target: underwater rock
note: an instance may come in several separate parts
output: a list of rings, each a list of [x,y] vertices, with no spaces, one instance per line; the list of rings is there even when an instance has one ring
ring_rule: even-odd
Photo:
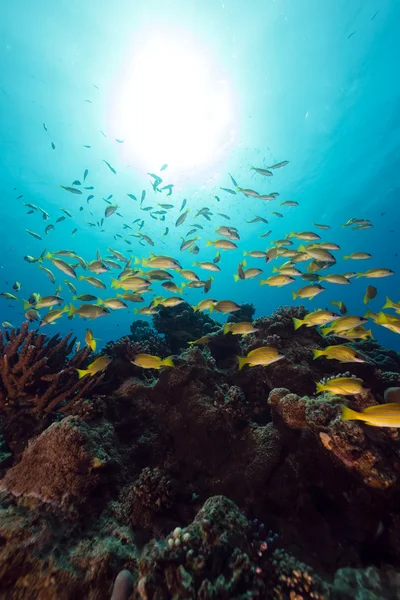
[[[92,429],[77,417],[68,416],[59,423],[54,423],[26,448],[19,463],[8,471],[0,483],[0,490],[25,499],[30,499],[32,503],[47,503],[56,507],[68,510],[86,502],[89,496],[101,481],[101,472],[112,462],[113,450],[113,430],[111,425],[105,424],[100,432]]]
[[[255,308],[253,304],[249,303],[244,303],[240,305],[240,310],[234,312],[229,315],[227,322],[232,323],[240,322],[244,321],[248,322],[252,322],[255,312]]]

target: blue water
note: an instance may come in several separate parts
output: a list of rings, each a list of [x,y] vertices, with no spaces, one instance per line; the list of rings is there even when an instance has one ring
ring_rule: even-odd
[[[238,227],[241,238],[238,251],[222,251],[221,273],[216,273],[209,297],[254,303],[257,316],[266,315],[282,304],[292,304],[291,291],[307,284],[301,280],[280,289],[259,285],[259,280],[233,282],[243,250],[264,250],[291,231],[313,230],[341,247],[333,273],[382,267],[396,271],[395,277],[353,280],[349,286],[325,284],[326,292],[304,304],[311,309],[330,306],[330,300],[343,300],[352,314],[364,314],[363,296],[368,283],[378,287],[378,297],[367,306],[375,313],[382,308],[386,294],[400,302],[398,254],[400,169],[400,80],[398,76],[398,33],[400,29],[400,4],[394,1],[362,0],[329,2],[288,0],[174,2],[81,0],[21,2],[7,4],[0,22],[0,264],[0,292],[11,292],[15,280],[23,284],[18,296],[27,299],[31,293],[53,294],[56,287],[35,264],[27,264],[22,257],[60,249],[73,249],[87,261],[95,259],[97,249],[105,259],[108,246],[133,257],[148,257],[150,252],[177,257],[185,268],[191,268],[193,260],[212,260],[216,250],[206,246],[207,239],[217,239],[214,229],[223,224]],[[128,333],[135,305],[129,303],[129,308],[94,321],[60,319],[42,331],[74,331],[81,340],[88,324],[102,343]],[[269,203],[223,192],[220,187],[231,187],[230,172],[241,186],[256,189],[259,193],[280,192],[277,200]],[[202,225],[199,255],[178,251],[182,239],[196,222]],[[23,305],[0,298],[1,319],[18,326],[24,319]],[[143,207],[169,201],[175,205],[162,223],[140,209],[141,190],[147,190]],[[87,223],[100,221],[107,206],[103,199],[112,194],[121,214],[105,220],[103,232]],[[400,349],[399,336],[372,323],[373,335],[385,346]],[[174,184],[172,196],[153,192],[147,172],[158,173],[166,184]],[[85,168],[90,172],[84,184],[96,188],[77,196],[59,188],[82,180]],[[137,232],[136,217],[146,220],[142,232],[154,239],[154,249],[125,234]],[[264,167],[285,160],[290,163],[267,178],[254,174],[250,166]],[[375,227],[358,232],[341,226],[350,218],[369,219]],[[373,260],[342,262],[341,255],[356,251],[371,252]],[[114,295],[72,280],[79,292],[109,298]],[[72,296],[64,282],[65,276],[46,261],[62,287],[61,295],[68,304]],[[185,223],[176,229],[175,224],[183,198],[191,210]],[[62,215],[61,206],[73,214],[45,236],[44,228]],[[202,290],[185,290],[183,298],[194,305],[205,296]],[[271,275],[273,264],[250,258],[247,265],[264,268],[263,279]],[[28,215],[24,203],[35,203],[50,214],[46,222],[38,211]],[[193,215],[207,205],[213,214],[211,222]],[[330,224],[332,230],[325,232],[314,229],[311,221]],[[279,207],[282,200],[297,200],[299,207]],[[259,215],[268,219],[269,224],[245,222]],[[44,240],[35,240],[24,229],[39,233]],[[231,216],[231,222],[217,216],[217,211]],[[160,295],[163,291],[158,282],[152,288]],[[272,228],[270,238],[257,237]],[[121,233],[131,244],[113,237]],[[111,163],[117,175],[110,171],[103,161]],[[206,280],[210,273],[195,269]],[[87,205],[86,197],[93,193],[96,197]],[[109,274],[98,277],[110,284]],[[134,229],[122,231],[123,222]],[[283,218],[272,215],[272,211],[283,213]],[[169,167],[160,173],[163,162]],[[137,203],[126,194],[135,194]]]

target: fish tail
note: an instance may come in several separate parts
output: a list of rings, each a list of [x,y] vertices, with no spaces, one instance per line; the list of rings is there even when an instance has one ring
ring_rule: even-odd
[[[226,334],[230,332],[230,328],[228,323],[225,323],[223,326],[223,333]]]
[[[90,340],[89,344],[88,344],[92,351],[95,352],[96,348],[96,340],[93,338],[94,339]]]
[[[347,256],[343,256],[343,260],[348,260],[350,257],[346,255]]]
[[[241,370],[247,363],[247,357],[245,357],[237,356],[238,364],[238,370]]]
[[[68,317],[71,318],[76,314],[77,314],[77,311],[73,305],[72,304],[64,308],[68,310]]]
[[[325,327],[327,328],[321,328],[321,333],[324,337],[328,335],[330,333],[331,329],[330,327]]]
[[[297,300],[295,299],[299,296],[298,295],[296,292],[292,291],[292,296],[293,300]]]
[[[296,330],[302,326],[302,325],[306,323],[306,321],[301,319],[293,318],[294,329]]]
[[[31,304],[28,301],[24,300],[23,301],[23,309],[25,310],[29,310],[27,309],[31,308]]]
[[[174,357],[170,356],[165,359],[161,361],[161,363],[163,366],[174,367],[173,358]]]
[[[243,254],[245,256],[247,256],[249,253],[246,251],[244,251]]]
[[[374,339],[372,334],[372,330],[367,330],[366,338],[367,337],[371,338],[369,339]]]
[[[374,316],[372,312],[368,309],[367,308],[366,314],[365,312],[364,318],[372,318]]]
[[[278,268],[274,266],[272,269],[272,272],[276,273],[280,271],[279,270]]]
[[[65,305],[62,310],[61,312],[63,313],[68,312],[70,311],[68,310],[70,310],[68,305]]]
[[[362,419],[359,412],[357,412],[343,405],[342,408],[342,414],[341,416],[342,420],[358,420]]]
[[[213,244],[214,243],[210,240],[207,240],[206,245],[207,246],[212,246]]]
[[[319,357],[323,355],[325,351],[321,350],[314,349],[313,352],[313,356],[314,360]]]
[[[385,303],[382,308],[384,309],[387,308],[392,308],[394,303],[393,302],[390,298],[386,296],[386,300]]]
[[[320,383],[321,382],[316,382],[316,392],[317,394],[323,392],[325,388],[324,389],[324,384]]]
[[[101,306],[103,303],[103,301],[99,298],[95,301],[95,305],[97,306]]]
[[[305,246],[302,243],[300,246],[299,244],[298,251],[303,252],[307,251],[306,250]]]
[[[233,277],[235,282],[238,282],[239,280],[239,276],[236,274],[234,274]]]
[[[243,265],[241,266],[247,266],[247,263],[245,259],[244,259],[241,264]]]
[[[78,279],[81,280],[85,279],[85,277],[81,275],[80,276],[79,274]]]
[[[90,374],[90,371],[88,370],[83,370],[77,369],[77,371],[79,379],[83,378],[85,375]]]
[[[178,287],[179,292],[182,296],[183,291],[186,286],[187,285],[183,282],[180,287]]]
[[[139,257],[135,257],[134,260],[134,264],[143,264],[142,258],[141,260]]]
[[[119,286],[119,281],[117,279],[113,278],[112,279],[111,288],[118,288]]]
[[[40,257],[43,259],[52,259],[53,257],[53,255],[49,252],[47,252]]]
[[[356,273],[356,278],[359,278],[364,276],[364,273]]]

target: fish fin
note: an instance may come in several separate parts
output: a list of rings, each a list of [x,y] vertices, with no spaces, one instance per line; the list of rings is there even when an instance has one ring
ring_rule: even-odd
[[[321,334],[325,337],[330,333],[331,329],[330,327],[325,327],[327,328],[321,328],[320,330]]]
[[[214,304],[211,304],[210,308],[209,309],[210,315],[214,310]]]
[[[174,357],[170,356],[165,359],[161,361],[161,363],[163,366],[174,367],[174,364],[172,358]]]
[[[23,310],[29,310],[32,306],[28,301],[24,300],[23,301]]]
[[[343,256],[343,260],[347,260],[351,257],[348,256]]]
[[[343,405],[342,408],[342,414],[341,416],[342,420],[364,420],[361,416],[360,418],[360,413],[357,412]]]
[[[223,333],[226,334],[230,332],[230,328],[228,323],[225,323],[223,326]]]
[[[317,394],[324,391],[324,384],[323,384],[319,382],[315,382],[316,384],[316,392]]]
[[[279,272],[279,269],[278,268],[274,266],[272,269],[272,272],[275,273]]]
[[[117,279],[113,278],[112,279],[111,288],[118,288],[119,286],[119,281]]]
[[[242,266],[247,266],[247,263],[245,259],[242,261]]]
[[[247,256],[249,253],[246,251],[244,251],[243,254],[245,256]]]
[[[366,338],[367,337],[371,338],[369,339],[374,339],[373,335],[372,334],[372,330],[370,329],[371,330],[367,330]]]
[[[313,352],[313,358],[314,360],[319,357],[323,355],[325,351],[321,350],[314,349]]]
[[[298,251],[301,252],[306,252],[306,249],[304,245],[302,243],[300,246],[299,244]]]
[[[295,299],[299,296],[298,295],[296,292],[292,291],[292,296],[293,300],[297,300]]]
[[[238,370],[241,370],[247,363],[247,357],[245,357],[237,356],[238,364]]]
[[[72,318],[76,313],[77,315],[77,311],[73,305],[72,304],[70,305],[65,307],[66,310],[68,310],[68,314],[69,318]]]
[[[207,240],[206,245],[207,246],[212,246],[213,244],[211,240]]]
[[[364,276],[364,273],[356,273],[356,278],[359,278]]]
[[[365,312],[364,318],[372,318],[374,316],[372,312],[368,309],[367,308],[366,314]]]
[[[301,319],[293,318],[294,329],[296,330],[300,328],[302,325],[306,323],[306,321]]]
[[[134,264],[142,264],[142,259],[138,258],[140,257],[135,257],[134,260]]]
[[[236,274],[234,274],[233,277],[235,282],[238,282],[239,280],[239,276]]]
[[[390,299],[390,298],[386,296],[386,300],[385,303],[382,308],[384,309],[387,308],[392,308],[394,303]]]
[[[96,343],[95,339],[92,339],[89,344],[89,346],[94,353],[96,349]]]
[[[134,309],[134,314],[137,314],[139,311],[139,309],[135,308]]]
[[[90,373],[90,371],[88,370],[83,370],[77,369],[79,379],[83,378],[86,375]]]

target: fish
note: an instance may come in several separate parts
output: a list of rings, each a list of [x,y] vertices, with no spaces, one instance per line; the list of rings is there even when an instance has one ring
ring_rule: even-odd
[[[56,223],[59,223],[65,220],[67,218],[63,216],[62,216],[60,217],[56,220]]]
[[[43,270],[46,274],[52,283],[55,284],[55,277],[51,270],[47,268],[42,266],[43,265],[39,265],[39,269]]]
[[[265,280],[260,280],[260,285],[266,285],[274,287],[281,287],[289,284],[295,281],[295,279],[294,278],[287,275],[274,275],[276,276],[271,276],[269,277]]]
[[[77,369],[79,380],[87,375],[93,376],[99,372],[104,370],[108,367],[112,360],[109,356],[100,356],[85,369]]]
[[[327,230],[331,229],[331,226],[323,224],[318,224],[314,222],[312,222],[312,225],[322,230]]]
[[[227,215],[223,213],[218,213],[216,214],[228,220],[231,220],[231,218]]]
[[[359,326],[352,329],[347,330],[339,333],[335,333],[335,336],[349,340],[356,339],[373,339],[372,330],[366,330],[363,326]]]
[[[362,277],[373,278],[381,278],[393,275],[395,274],[392,270],[385,268],[376,268],[368,270],[364,273],[357,273],[356,276],[358,278]]]
[[[234,335],[247,335],[259,331],[259,329],[254,327],[251,322],[237,322],[235,323],[225,323],[223,326],[223,332],[226,336],[226,334],[231,333]]]
[[[284,356],[279,354],[278,350],[275,348],[266,346],[262,346],[264,347],[257,348],[248,353],[247,356],[237,356],[238,364],[238,369],[241,370],[246,364],[250,367],[259,366],[267,366],[284,358]]]
[[[65,301],[57,295],[53,296],[48,296],[40,297],[35,301],[36,308],[46,308],[59,305]],[[31,302],[23,300],[23,307],[25,311],[31,307]]]
[[[74,270],[71,265],[60,259],[56,258],[50,253],[46,253],[43,257],[48,259],[52,262],[54,266],[70,277],[77,278],[76,272]]]
[[[241,309],[241,307],[236,303],[232,301],[228,300],[221,300],[223,301],[218,301],[214,303],[212,309],[210,309],[210,312],[214,312],[212,311],[215,310],[222,313],[228,313],[237,311]]]
[[[76,308],[71,304],[68,308],[68,317],[71,318],[77,315],[83,318],[87,318],[91,320],[94,319],[105,316],[109,314],[109,310],[108,309],[98,305],[88,304],[84,304]]]
[[[206,245],[207,246],[213,246],[219,249],[230,250],[234,250],[238,248],[238,246],[233,242],[229,240],[223,239],[213,240],[207,240]]]
[[[72,217],[72,215],[67,209],[61,208],[60,209],[61,211],[65,213],[68,217]]]
[[[199,281],[199,276],[198,278],[197,274],[190,270],[186,269],[180,269],[179,272],[181,276],[189,281]]]
[[[18,292],[21,288],[21,283],[17,281],[13,284],[13,286],[12,287],[14,291]]]
[[[56,148],[54,143],[52,142],[51,141],[51,146],[54,151],[55,149]]]
[[[204,345],[208,344],[211,338],[211,336],[207,335],[204,336],[194,341],[189,341],[188,344],[191,345]]]
[[[108,218],[118,210],[118,205],[111,205],[105,208],[105,218]]]
[[[14,295],[8,292],[2,292],[1,294],[0,292],[0,296],[8,300],[18,301],[18,298]]]
[[[269,236],[272,232],[272,230],[268,230],[268,231],[261,235],[259,235],[260,238],[264,238]]]
[[[262,251],[255,250],[253,251],[244,251],[243,254],[245,256],[249,256],[253,258],[266,258],[266,252]]]
[[[288,200],[278,204],[281,206],[287,206],[292,207],[299,206],[299,203],[295,201],[289,200]]]
[[[220,262],[221,256],[220,252],[217,252],[216,255],[213,260],[213,263],[216,264],[219,262]]]
[[[121,298],[126,301],[135,302],[144,302],[144,298],[140,295],[136,293],[132,293],[118,294],[117,292],[116,296]]]
[[[235,283],[239,281],[239,279],[246,280],[252,279],[262,274],[264,270],[257,268],[251,268],[244,270],[241,267],[241,277],[240,274],[235,274],[233,275]],[[246,263],[244,260],[241,264],[241,265],[245,265]]]
[[[78,180],[76,180],[71,184],[74,185],[80,186],[81,184],[82,183]]]
[[[310,300],[316,296],[326,290],[324,288],[318,284],[314,284],[316,285],[311,285],[301,288],[296,292],[293,291],[292,294],[293,300],[300,298],[304,299],[305,298],[309,298]]]
[[[343,260],[347,260],[351,259],[356,260],[362,260],[371,259],[372,257],[372,255],[368,253],[362,252],[354,252],[354,253],[347,255],[343,256]]]
[[[194,312],[196,312],[200,310],[202,312],[207,310],[211,313],[214,309],[214,305],[215,305],[217,301],[212,299],[206,299],[201,301],[200,301],[197,305],[193,307]]]
[[[160,305],[164,306],[165,307],[173,307],[183,303],[184,301],[183,299],[176,296],[172,296],[167,298],[160,297],[162,296],[158,296],[154,298],[152,302],[152,306],[156,307]]]
[[[282,275],[287,275],[291,277],[303,276],[302,275],[302,273],[297,269],[293,267],[287,267],[281,266],[283,267],[273,267],[272,272],[275,273],[279,273]]]
[[[101,289],[106,289],[106,285],[100,280],[94,277],[88,276],[90,277],[80,276],[79,276],[78,280],[82,280],[95,287]]]
[[[88,171],[89,173],[88,169],[85,169],[83,177],[84,182],[85,181],[88,175]]]
[[[165,163],[165,165],[164,163],[160,169],[160,171],[164,171],[166,168],[167,170],[168,164]]]
[[[264,222],[262,223],[268,224],[268,222],[265,218],[258,216],[249,221],[247,221],[245,222],[249,224],[251,223],[260,222]]]
[[[236,195],[236,191],[229,188],[220,187],[220,189],[230,194],[235,195]]]
[[[116,310],[128,308],[127,304],[120,299],[118,298],[109,298],[111,299],[102,300],[98,300],[98,304],[104,306],[113,310]]]
[[[67,191],[73,194],[80,195],[82,194],[82,191],[78,189],[73,187],[60,185],[60,187],[66,191]]]
[[[378,324],[386,328],[395,333],[400,334],[400,317],[393,315],[386,314],[382,312],[378,312],[374,320],[376,324]]]
[[[45,131],[48,131],[48,129],[44,121],[43,123],[43,127]]]
[[[400,403],[389,403],[385,404],[380,404],[367,407],[360,412],[352,410],[346,406],[342,406],[342,412],[341,417],[343,421],[356,420],[360,420],[371,426],[380,427],[391,427],[396,428],[400,427]]]
[[[94,338],[93,333],[90,329],[87,329],[86,331],[85,338],[85,342],[88,347],[94,352],[96,351],[96,349],[97,343],[96,345],[97,338]]]
[[[3,321],[1,324],[4,329],[12,329],[15,327],[8,321]]]
[[[61,317],[64,313],[68,312],[68,306],[66,306],[61,309],[52,309],[42,318],[40,323],[40,327],[53,323],[53,322]]]
[[[202,269],[214,272],[220,272],[221,270],[219,266],[212,262],[195,262],[197,261],[193,262],[193,266],[197,266]]]
[[[169,185],[164,186],[160,189],[163,190],[168,190],[167,196],[171,196],[172,194],[172,189],[174,186],[173,184],[169,184]]]
[[[339,284],[343,285],[343,284],[347,285],[351,283],[348,279],[341,275],[335,274],[328,274],[330,275],[323,276],[319,276],[318,279],[320,281],[324,281],[330,283]]]
[[[369,391],[365,388],[363,388],[363,383],[362,379],[354,377],[340,377],[335,377],[324,382],[316,382],[316,392],[317,394],[325,391],[331,394],[344,395],[350,395],[361,394]]]
[[[313,354],[314,359],[318,358],[322,356],[328,359],[334,359],[340,361],[338,362],[347,363],[351,362],[358,363],[363,363],[366,361],[357,354],[355,350],[347,346],[341,345],[335,345],[333,346],[329,346],[322,350],[314,349]]]
[[[268,167],[268,169],[278,169],[282,168],[288,164],[290,162],[286,160],[281,162],[280,162]]]
[[[157,314],[158,310],[156,307],[151,306],[147,306],[140,309],[134,309],[134,314],[140,314],[144,315],[149,316],[156,314]]]
[[[103,158],[103,161],[112,173],[115,175],[117,174],[116,170],[105,160]]]
[[[84,294],[77,296],[73,296],[73,300],[75,301],[88,302],[93,302],[97,301],[97,297],[93,295],[89,294]]]
[[[346,305],[341,301],[331,301],[331,305],[332,304],[338,307],[341,314],[343,315],[347,313],[348,312],[347,309]]]
[[[135,258],[135,264],[141,264],[146,267],[160,269],[158,268],[165,269],[171,269],[169,270],[178,269],[182,269],[180,263],[175,259],[171,257],[167,256],[156,256],[150,253],[150,259],[143,259]]]
[[[142,353],[135,356],[134,359],[129,362],[139,367],[146,369],[150,369],[150,368],[159,370],[163,367],[174,367],[172,356],[162,359],[156,356],[148,354]]]
[[[31,236],[35,238],[35,239],[42,240],[42,237],[38,234],[34,232],[27,229],[24,230],[31,235]]]
[[[181,225],[185,220],[186,219],[189,212],[189,210],[187,210],[179,216],[175,223],[176,228],[177,227]]]
[[[273,176],[273,174],[269,169],[257,168],[253,166],[252,165],[251,170],[253,170],[257,173],[264,176]]]
[[[270,214],[273,214],[280,218],[283,218],[283,215],[281,213],[277,212],[273,212]]]
[[[32,322],[39,321],[40,321],[40,315],[38,311],[34,308],[29,308],[24,314],[28,321]]]
[[[303,326],[309,327],[318,326],[329,323],[338,319],[340,317],[336,313],[326,310],[318,310],[307,314],[303,319],[293,318],[294,329],[296,330]]]
[[[367,322],[367,318],[356,316],[345,316],[337,319],[328,327],[320,329],[323,336],[329,335],[332,332],[341,332],[358,327],[366,323]]]
[[[364,297],[363,299],[363,303],[366,304],[377,296],[378,291],[376,290],[378,289],[373,286],[367,286],[366,292]]]
[[[161,288],[162,287],[168,291],[174,293],[178,293],[182,294],[185,284],[183,283],[179,288],[174,282],[170,281],[166,281],[161,284]]]

